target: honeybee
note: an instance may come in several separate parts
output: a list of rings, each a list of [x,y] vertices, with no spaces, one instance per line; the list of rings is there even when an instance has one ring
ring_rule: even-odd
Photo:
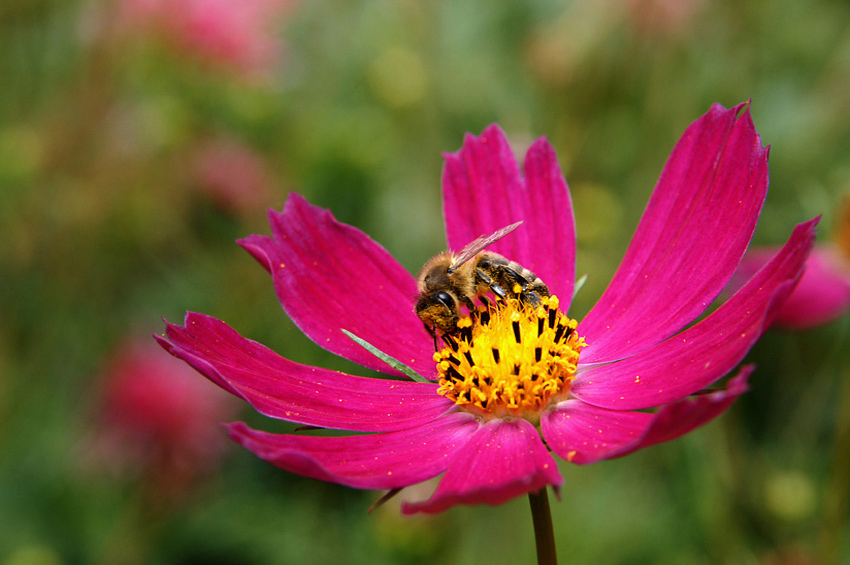
[[[549,296],[548,287],[531,271],[495,252],[484,251],[484,249],[516,229],[522,222],[518,222],[498,230],[491,235],[479,237],[467,245],[458,254],[446,251],[429,260],[420,271],[418,278],[418,297],[415,310],[429,332],[436,338],[435,330],[439,330],[445,334],[452,334],[458,332],[459,311],[462,305],[473,310],[475,300],[491,292],[500,298],[515,297],[534,306],[539,305],[541,297]]]

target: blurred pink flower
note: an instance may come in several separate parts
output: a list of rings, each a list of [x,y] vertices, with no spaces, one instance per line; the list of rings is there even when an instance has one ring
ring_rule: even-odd
[[[268,416],[308,426],[360,432],[342,436],[266,433],[237,422],[227,426],[232,438],[265,460],[294,473],[357,488],[400,489],[443,474],[431,498],[402,505],[404,513],[437,513],[459,504],[494,504],[564,482],[553,454],[580,465],[625,455],[680,436],[718,417],[745,389],[752,367],[737,367],[771,321],[775,304],[793,290],[813,241],[816,219],[796,227],[782,251],[733,297],[694,324],[729,281],[748,246],[767,193],[767,155],[746,108],[715,106],[686,130],[668,161],[618,271],[596,305],[579,324],[566,316],[574,291],[576,243],[571,197],[550,143],[540,138],[528,148],[522,176],[504,133],[494,124],[477,137],[468,135],[460,152],[447,155],[443,178],[444,211],[449,249],[459,249],[476,237],[523,219],[521,228],[491,247],[535,272],[561,300],[545,299],[537,309],[514,300],[472,310],[458,335],[442,335],[445,348],[434,355],[432,338],[414,312],[417,280],[371,238],[293,193],[282,212],[269,212],[272,236],[254,235],[239,241],[270,273],[282,306],[302,331],[328,351],[395,378],[366,378],[291,362],[212,317],[188,312],[183,325],[167,324],[166,336],[156,336],[161,345],[212,381]],[[421,382],[398,380],[401,375],[343,334],[344,328],[425,376]],[[724,387],[705,391],[705,387],[734,372]]]
[[[624,12],[627,22],[638,35],[645,39],[676,38],[682,39],[689,37],[693,26],[705,5],[705,0],[625,0],[625,8]]]
[[[243,213],[261,209],[269,201],[273,179],[262,158],[248,146],[235,139],[222,137],[206,142],[196,149],[192,159],[191,172],[194,183],[199,190],[225,211],[236,213]]]
[[[278,62],[283,46],[274,28],[298,0],[120,0],[118,11],[118,23],[123,29],[158,36],[179,51],[207,62],[221,65],[247,74],[268,72]]]
[[[806,269],[800,281],[792,293],[779,310],[774,320],[775,326],[791,330],[807,329],[833,321],[850,311],[850,197],[846,197],[836,222],[835,242],[815,245],[806,263]],[[761,247],[751,249],[746,255],[730,283],[728,292],[735,291],[748,281],[757,271],[771,260],[779,252],[779,247]]]
[[[138,473],[172,494],[216,466],[226,446],[216,423],[231,418],[238,407],[228,395],[208,386],[200,386],[196,375],[184,365],[163,357],[154,343],[132,342],[121,346],[114,357],[108,360],[102,370],[94,445],[96,459],[120,472]]]

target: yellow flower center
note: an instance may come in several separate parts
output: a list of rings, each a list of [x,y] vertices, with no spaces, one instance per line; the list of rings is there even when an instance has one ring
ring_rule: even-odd
[[[537,425],[541,412],[551,404],[566,397],[574,380],[580,351],[586,342],[575,333],[577,322],[558,311],[558,297],[543,297],[536,308],[520,300],[510,299],[480,305],[458,324],[459,330],[456,334],[443,336],[446,347],[434,355],[439,375],[439,393],[454,401],[461,408],[486,418],[521,417]]]

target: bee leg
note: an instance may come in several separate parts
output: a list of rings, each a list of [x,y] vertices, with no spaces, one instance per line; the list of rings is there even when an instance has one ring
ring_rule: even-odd
[[[460,300],[463,304],[463,305],[467,307],[470,312],[474,310],[475,306],[472,300],[468,297],[464,295],[460,296]]]
[[[540,297],[549,295],[548,288],[543,284],[529,271],[525,271],[521,273],[505,265],[501,270],[502,277],[507,281],[511,281],[512,289],[519,285],[520,291],[516,294],[520,300],[527,303],[536,308],[541,302]],[[528,275],[534,278],[529,280]]]
[[[507,291],[501,286],[494,281],[484,272],[480,269],[476,269],[475,274],[477,279],[482,282],[490,288],[497,297],[504,299],[506,299],[508,295]]]
[[[482,271],[478,271],[479,275],[485,283],[491,286],[499,286],[506,294],[510,294],[519,297],[526,291],[529,286],[529,281],[513,268],[507,264],[502,264],[501,262],[491,261],[490,263],[492,278]],[[513,292],[517,286],[521,287],[519,292]],[[493,281],[498,281],[502,286]]]
[[[532,291],[523,291],[520,295],[520,299],[535,308],[540,305],[540,297],[536,292]]]
[[[500,269],[500,273],[503,279],[511,283],[512,290],[517,286],[521,287],[518,295],[524,295],[528,290],[531,282],[520,273],[508,266],[502,266]]]
[[[519,299],[535,308],[540,305],[540,295],[535,287],[540,285],[535,285],[522,275],[512,270],[511,271],[511,277],[520,288],[520,292],[518,294]],[[548,295],[548,288],[546,293]]]
[[[550,293],[548,287],[537,278],[532,284],[526,292],[534,296],[535,300],[535,306],[539,305],[541,301],[540,299],[544,297],[549,297]]]
[[[431,327],[426,324],[423,324],[424,327],[432,337],[435,351],[439,351],[437,343],[437,335],[435,330]]]

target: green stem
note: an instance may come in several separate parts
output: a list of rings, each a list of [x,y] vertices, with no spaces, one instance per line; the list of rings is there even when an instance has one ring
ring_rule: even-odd
[[[538,565],[557,565],[557,557],[555,547],[555,543],[553,526],[548,498],[547,488],[545,487],[537,492],[530,492],[528,495],[531,508],[537,552]]]

